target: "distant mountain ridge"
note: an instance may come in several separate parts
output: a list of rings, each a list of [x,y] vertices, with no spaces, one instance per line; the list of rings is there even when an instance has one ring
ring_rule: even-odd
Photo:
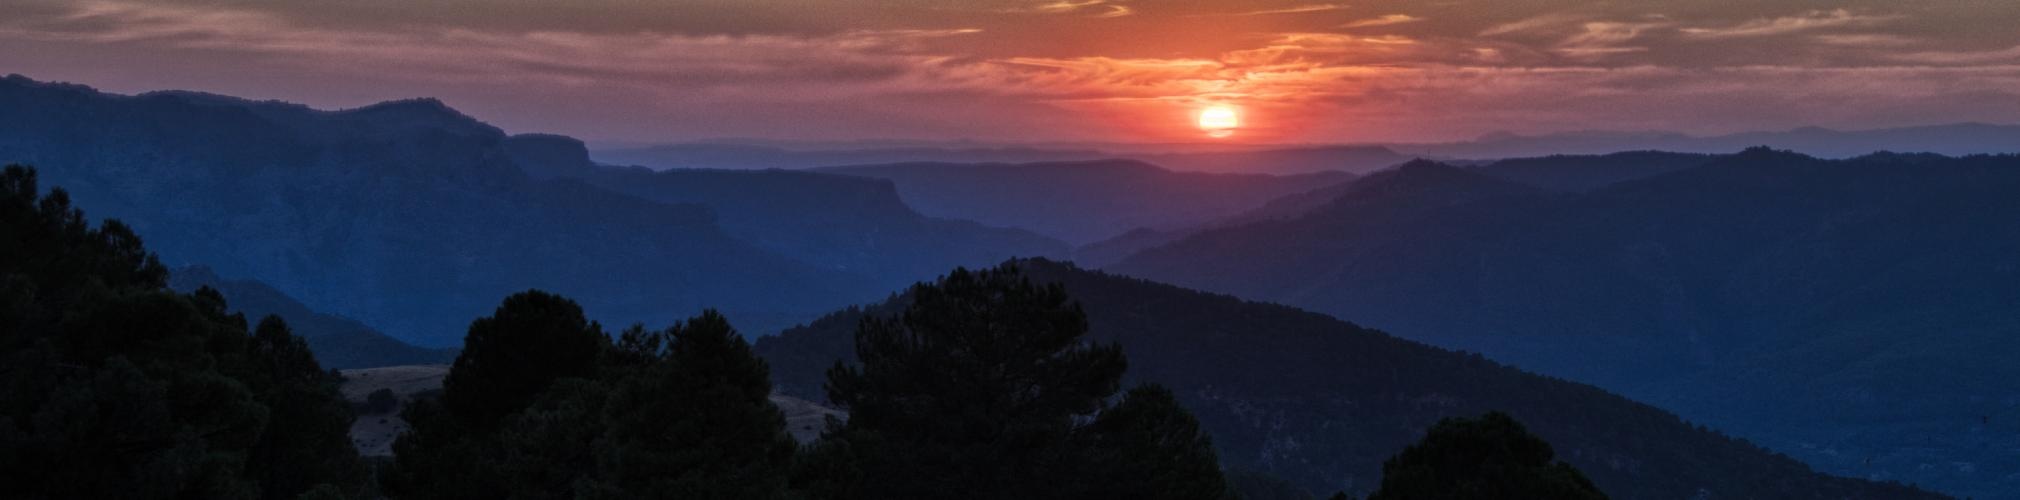
[[[170,263],[214,265],[222,275],[255,277],[319,310],[359,319],[398,338],[425,345],[448,345],[460,338],[464,326],[506,294],[536,286],[577,297],[595,317],[618,323],[665,321],[707,306],[739,314],[752,331],[781,327],[817,311],[875,296],[876,281],[791,259],[730,236],[705,205],[660,203],[617,194],[579,181],[537,179],[527,176],[505,148],[506,135],[432,100],[408,100],[336,112],[178,92],[119,97],[76,85],[44,84],[16,76],[0,80],[0,161],[36,164],[49,184],[67,187],[80,202],[131,224]]]
[[[983,264],[1014,256],[1063,256],[1070,250],[1064,243],[1025,230],[993,227],[965,220],[928,217],[912,209],[891,181],[820,172],[783,170],[651,169],[594,164],[582,142],[562,136],[532,134],[507,137],[505,147],[514,160],[536,178],[569,179],[650,201],[708,206],[717,221],[730,235],[800,261],[873,279],[878,286],[895,287],[954,266]]]
[[[1003,226],[1024,228],[1077,244],[1100,240],[1135,229],[1184,227],[1253,208],[1280,196],[1323,188],[1354,178],[1352,174],[1337,172],[1285,175],[1183,172],[1136,160],[1092,160],[1084,161],[1024,163],[936,163],[924,162],[826,167],[815,171],[889,180],[907,203],[923,212]]]
[[[1680,156],[1620,156],[1654,174],[1591,189],[1545,189],[1509,181],[1527,174],[1494,166],[1405,168],[1356,180],[1334,203],[1301,216],[1209,229],[1129,257],[1107,270],[1321,311],[1448,347],[1475,350],[1525,368],[1599,385],[1790,452],[1829,471],[1909,481],[1971,496],[2015,489],[2020,463],[1986,433],[2020,431],[2020,381],[2005,359],[2020,351],[2020,322],[2004,312],[2020,308],[2020,211],[2020,156],[1947,157],[1923,154],[1882,154],[1836,161],[1758,148],[1702,159]],[[1570,157],[1558,167],[1599,168],[1606,163]]]
[[[1616,499],[1735,498],[1901,499],[1941,497],[1903,487],[1817,474],[1792,459],[1687,423],[1668,413],[1588,386],[1522,372],[1473,355],[1430,347],[1319,314],[1091,271],[1041,259],[1014,262],[1036,283],[1059,283],[1087,312],[1092,342],[1119,342],[1129,358],[1131,382],[1154,382],[1170,387],[1210,432],[1226,466],[1268,472],[1312,491],[1342,490],[1364,496],[1379,480],[1382,461],[1404,447],[1439,418],[1500,410],[1513,414]],[[781,335],[759,339],[755,349],[770,362],[778,392],[822,401],[825,369],[853,357],[853,331],[865,316],[896,314],[907,299],[899,295],[886,302],[839,312]]]
[[[448,364],[456,355],[455,349],[430,349],[417,347],[385,335],[355,320],[316,312],[278,290],[258,281],[223,279],[209,268],[198,266],[173,270],[169,282],[170,288],[187,294],[203,287],[215,288],[224,296],[232,311],[245,313],[249,322],[256,322],[268,315],[278,316],[288,323],[294,333],[306,340],[322,368],[336,370],[412,364]]]
[[[1387,147],[1376,145],[1276,146],[1233,148],[1208,148],[1204,150],[1145,151],[1138,147],[1115,150],[1072,147],[1037,147],[1029,146],[975,147],[929,146],[837,148],[833,146],[798,149],[772,145],[724,143],[686,143],[643,147],[599,149],[592,153],[598,163],[645,166],[654,169],[815,169],[859,165],[913,163],[1047,163],[1129,159],[1142,161],[1180,172],[1292,175],[1333,171],[1360,173],[1393,165],[1411,158]]]
[[[653,146],[598,149],[594,154],[601,162],[658,168],[799,169],[857,164],[921,162],[1006,163],[1136,159],[1179,171],[1292,174],[1332,170],[1363,174],[1419,158],[1459,163],[1557,155],[1600,155],[1629,151],[1661,151],[1718,155],[1761,144],[1825,158],[1848,158],[1886,151],[1929,152],[1950,155],[2020,153],[2020,124],[1954,123],[1854,130],[1813,127],[1707,135],[1654,131],[1575,131],[1537,134],[1493,133],[1469,140],[1442,142],[1312,145],[1184,145],[1086,144],[991,146],[968,143],[953,145],[688,143]]]
[[[1806,127],[1777,131],[1759,131],[1703,136],[1669,132],[1617,132],[1601,131],[1567,132],[1541,135],[1491,134],[1472,141],[1391,146],[1404,153],[1448,158],[1494,159],[1566,154],[1603,154],[1621,151],[1652,150],[1692,153],[1723,153],[1761,145],[1827,158],[1849,158],[1887,151],[1909,151],[1956,155],[2020,153],[2020,124],[1953,123],[1947,124],[1855,130],[1839,130],[1821,127]]]
[[[639,165],[656,169],[804,169],[842,165],[912,162],[997,162],[1012,163],[1085,160],[1112,156],[1095,150],[1010,147],[892,147],[792,149],[775,146],[729,143],[688,143],[629,148],[600,149],[593,152],[596,162],[617,165]]]

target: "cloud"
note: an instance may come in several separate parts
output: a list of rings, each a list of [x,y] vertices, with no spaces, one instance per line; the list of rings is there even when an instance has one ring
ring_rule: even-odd
[[[315,16],[234,5],[117,1],[58,3],[0,18],[0,63],[33,74],[113,60],[133,62],[116,68],[128,89],[218,82],[213,90],[276,88],[261,97],[296,98],[341,90],[343,100],[425,93],[458,102],[490,100],[474,111],[560,132],[597,130],[609,137],[656,139],[699,134],[953,135],[995,130],[1008,139],[1075,137],[1091,140],[1179,140],[1198,130],[1168,115],[1209,100],[1232,102],[1255,111],[1259,130],[1241,137],[1285,140],[1414,139],[1471,135],[1484,129],[1783,127],[1800,118],[1827,125],[1934,117],[1983,120],[2020,114],[2020,85],[2020,47],[1902,30],[1875,16],[1833,11],[1723,24],[1649,16],[1644,12],[1587,10],[1521,18],[1445,18],[1406,37],[1343,30],[1423,21],[1411,15],[1319,16],[1159,19],[1146,1],[1070,0],[987,4],[982,8],[838,23],[848,29],[762,30],[740,34],[650,29],[577,29],[532,25],[472,25],[441,22],[336,24]],[[1173,21],[1172,34],[1135,31],[1126,50],[1075,41],[1111,39],[1108,25],[1084,19],[1130,12],[1138,6],[1138,21]],[[1689,50],[1690,41],[1712,35],[1775,50]],[[231,71],[256,72],[269,81],[244,83]],[[1800,33],[1800,39],[1756,39],[1762,33]],[[73,68],[45,74],[93,75]],[[1239,34],[1214,32],[1221,26],[1239,26]],[[42,56],[28,49],[61,47]],[[74,54],[101,54],[65,63]]]
[[[1074,12],[1086,7],[1098,6],[1104,4],[1106,0],[1086,0],[1080,1],[1064,0],[1033,6],[1028,11],[1046,13],[1067,13]]]
[[[413,29],[378,31],[329,30],[301,25],[277,15],[253,11],[206,9],[138,3],[91,2],[56,17],[0,22],[0,38],[246,54],[281,64],[298,64],[305,70],[327,69],[331,61],[342,61],[344,69],[425,81],[490,83],[532,79],[563,86],[593,85],[732,92],[755,85],[797,89],[779,95],[812,96],[906,90],[933,79],[931,69],[947,64],[947,58],[920,51],[925,41],[975,34],[980,29],[861,30],[822,36],[751,35],[740,36],[645,33],[610,34],[554,31],[515,32]]]
[[[1699,38],[1730,38],[1772,36],[1828,28],[1852,26],[1873,26],[1896,20],[1900,16],[1865,15],[1856,14],[1844,8],[1827,11],[1811,11],[1802,15],[1751,20],[1738,24],[1720,27],[1697,27],[1681,29],[1684,34]]]
[[[1582,24],[1581,31],[1559,42],[1554,49],[1559,54],[1576,59],[1597,59],[1618,54],[1648,51],[1646,46],[1627,45],[1651,30],[1666,27],[1669,23],[1655,22],[1627,22],[1595,21]]]
[[[1107,0],[1058,0],[1029,7],[1009,9],[1003,12],[1020,13],[1071,14],[1097,10],[1091,17],[1102,18],[1111,18],[1131,15],[1135,12],[1130,7]]]
[[[1354,21],[1338,26],[1346,29],[1396,25],[1423,21],[1424,18],[1417,17],[1404,14],[1389,14],[1374,18],[1364,19]]]
[[[1108,11],[1092,16],[1098,18],[1111,18],[1127,16],[1135,13],[1131,8],[1123,5],[1105,5]]]
[[[1241,16],[1253,16],[1320,12],[1342,10],[1348,8],[1344,5],[1336,4],[1310,4],[1284,8],[1249,11],[1235,14]]]
[[[1896,54],[1889,56],[1893,60],[1910,63],[1948,65],[2015,64],[2020,64],[2020,45],[2004,49],[1980,51],[1924,51]]]
[[[1886,34],[1826,34],[1812,36],[1811,39],[1823,44],[1839,46],[1867,48],[1876,47],[1895,47],[1911,45],[1922,43],[1920,39],[1900,35]]]
[[[1589,15],[1559,12],[1527,18],[1512,22],[1494,25],[1489,27],[1478,33],[1478,36],[1489,37],[1502,35],[1533,32],[1551,29],[1590,19]]]

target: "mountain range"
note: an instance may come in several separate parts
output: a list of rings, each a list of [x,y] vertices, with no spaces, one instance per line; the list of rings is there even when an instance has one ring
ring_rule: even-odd
[[[1579,131],[1532,135],[1492,133],[1470,141],[1424,144],[1398,144],[1388,146],[1407,154],[1445,158],[1494,159],[1569,154],[1601,154],[1620,151],[1647,150],[1700,153],[1725,153],[1760,144],[1820,157],[1842,159],[1882,152],[1923,152],[1952,155],[2020,153],[2020,124],[1955,123],[1917,126],[1852,130],[1806,127],[1775,131],[1759,131],[1712,135],[1696,135],[1672,132]]]
[[[605,324],[663,324],[713,306],[755,335],[808,323],[758,343],[786,393],[818,399],[820,371],[848,355],[847,332],[863,314],[886,314],[895,302],[820,316],[952,269],[1032,256],[1067,258],[1175,287],[1082,270],[1049,260],[1016,260],[1042,279],[1062,282],[1087,306],[1099,338],[1123,342],[1141,379],[1172,385],[1218,437],[1230,465],[1283,477],[1313,491],[1367,491],[1385,458],[1441,417],[1509,410],[1621,498],[1734,497],[1893,498],[1920,494],[1886,484],[1815,474],[1799,463],[1626,398],[1651,403],[1847,477],[1911,482],[1973,496],[2019,491],[2020,375],[2002,355],[2017,350],[2020,259],[2020,157],[1880,153],[1839,161],[1756,147],[1737,154],[1636,152],[1469,161],[1411,161],[1396,149],[1340,148],[1142,153],[1149,161],[1011,151],[973,157],[1037,163],[834,165],[810,170],[617,167],[568,136],[507,133],[428,98],[331,111],[187,91],[121,95],[13,76],[0,79],[0,163],[29,163],[96,216],[125,220],[173,267],[178,289],[213,286],[247,315],[279,314],[295,325],[329,367],[441,362],[468,325],[508,294],[535,287],[572,297]],[[1283,304],[1270,306],[1178,287]]]
[[[1715,156],[1637,154],[1511,162],[1469,168],[1419,161],[1357,180],[1320,208],[1294,217],[1209,228],[1127,257],[1107,270],[1174,284],[1311,309],[1442,346],[1476,351],[1520,367],[1604,387],[1783,450],[1835,473],[1908,481],[1972,495],[2020,489],[2020,463],[2009,451],[2020,434],[2020,381],[2004,354],[2020,350],[2020,278],[2020,196],[2020,157],[1879,154],[1841,161],[1757,148]],[[1646,175],[1619,182],[1565,181],[1567,172],[1610,170]]]
[[[1331,171],[1365,174],[1421,157],[1461,164],[1502,159],[1570,155],[1598,155],[1624,151],[1662,151],[1710,154],[1725,153],[1762,144],[1824,158],[1848,158],[1880,152],[1925,152],[1949,155],[2020,153],[2020,124],[1955,123],[1902,127],[1850,130],[1814,127],[1708,135],[1655,131],[1575,131],[1524,135],[1499,131],[1464,141],[1407,143],[1310,145],[1103,144],[1091,143],[994,146],[968,141],[951,144],[921,143],[802,143],[743,140],[600,148],[592,153],[600,162],[656,168],[797,169],[876,163],[1013,163],[1135,159],[1178,171],[1291,174]]]
[[[186,294],[206,286],[223,294],[233,312],[242,313],[254,324],[270,314],[286,321],[294,334],[301,337],[311,348],[320,366],[326,369],[338,370],[397,365],[447,364],[455,359],[456,351],[452,349],[432,349],[417,347],[381,333],[356,320],[317,312],[282,292],[256,280],[222,278],[208,267],[194,266],[175,270],[170,274],[169,287]]]
[[[675,169],[657,171],[636,167],[617,167],[593,163],[581,141],[562,136],[529,134],[507,137],[504,149],[534,178],[579,181],[611,192],[657,202],[705,206],[715,215],[715,221],[731,236],[806,263],[892,288],[958,265],[975,265],[1013,256],[1059,256],[1071,251],[1065,243],[1012,225],[970,222],[958,213],[935,213],[942,217],[928,217],[912,209],[916,202],[891,181],[830,173],[773,169],[757,170]]]
[[[1227,467],[1260,470],[1312,491],[1366,494],[1379,481],[1382,462],[1440,419],[1502,409],[1521,420],[1616,499],[1721,498],[1934,498],[1938,496],[1896,485],[1822,475],[1789,458],[1691,424],[1661,410],[1589,386],[1523,372],[1471,354],[1434,348],[1319,314],[1097,272],[1043,259],[1011,262],[1036,283],[1058,283],[1086,311],[1092,341],[1119,343],[1128,357],[1131,382],[1152,382],[1171,387],[1211,435]],[[774,337],[761,338],[755,348],[771,365],[778,392],[823,402],[826,370],[838,361],[853,359],[853,331],[866,316],[896,314],[908,299],[900,295],[887,302],[840,312]]]
[[[1137,160],[1091,160],[1087,161],[1012,164],[994,163],[903,163],[822,168],[815,171],[885,179],[894,183],[905,202],[927,213],[1003,226],[1024,228],[1077,244],[1101,240],[1139,228],[1162,229],[1185,227],[1256,207],[1276,198],[1338,184],[1355,176],[1337,171],[1295,175],[1242,174],[1175,171]]]
[[[40,83],[16,76],[0,80],[0,161],[36,165],[50,184],[66,186],[80,203],[132,224],[171,265],[208,265],[222,275],[254,277],[323,312],[357,319],[398,338],[426,346],[450,345],[460,338],[466,324],[511,292],[537,287],[576,296],[599,318],[615,323],[662,322],[709,305],[786,325],[805,315],[874,296],[877,284],[786,257],[727,234],[706,206],[657,202],[613,193],[579,181],[537,179],[525,174],[504,146],[507,135],[433,100],[407,100],[339,111],[182,92],[113,96],[82,86]]]

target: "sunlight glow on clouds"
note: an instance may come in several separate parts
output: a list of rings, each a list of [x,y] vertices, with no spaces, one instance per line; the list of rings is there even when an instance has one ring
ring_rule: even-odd
[[[1174,141],[1199,137],[1185,118],[1209,102],[1244,108],[1243,142],[1334,142],[1453,139],[1497,130],[1650,129],[1713,132],[1812,125],[1862,127],[1964,120],[2009,121],[2020,112],[2020,42],[1995,20],[2020,8],[1893,11],[1883,2],[1827,8],[1800,1],[1739,9],[1706,0],[1665,4],[1661,11],[1567,1],[1559,8],[1525,9],[1396,1],[1359,3],[1251,2],[1195,6],[1116,0],[925,2],[702,0],[676,7],[601,0],[572,4],[579,14],[537,21],[545,3],[498,0],[498,15],[379,0],[322,8],[320,3],[0,0],[11,16],[0,18],[0,70],[133,91],[179,86],[338,107],[419,95],[437,96],[510,130],[566,132],[595,139],[670,140],[725,136],[831,139],[903,137],[1005,141]]]

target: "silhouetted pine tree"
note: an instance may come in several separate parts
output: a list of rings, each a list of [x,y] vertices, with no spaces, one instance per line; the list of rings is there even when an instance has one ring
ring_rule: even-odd
[[[1382,485],[1368,500],[1454,500],[1488,498],[1561,499],[1594,500],[1607,498],[1579,471],[1566,463],[1554,460],[1554,453],[1548,443],[1528,432],[1519,422],[1501,412],[1490,412],[1478,418],[1448,418],[1435,425],[1422,440],[1385,462]]]
[[[767,367],[720,314],[711,311],[661,332],[632,326],[612,346],[568,299],[531,291],[508,299],[495,316],[473,322],[468,346],[447,378],[443,404],[418,400],[405,413],[415,427],[395,442],[396,465],[385,475],[387,492],[401,498],[618,498],[785,499],[787,476],[797,445],[785,431],[783,415],[769,400],[771,389]],[[534,353],[555,353],[556,359],[543,359]]]
[[[165,270],[126,226],[110,220],[95,230],[60,188],[40,197],[34,171],[11,165],[0,173],[0,481],[10,498],[221,498],[291,497],[313,486],[325,491],[360,491],[357,458],[350,450],[344,426],[349,414],[305,349],[274,333],[249,338],[243,316],[228,313],[222,296],[210,288],[186,295],[165,290]],[[314,459],[299,463],[248,463],[290,453],[299,445]]]
[[[658,340],[628,339],[620,342],[634,359],[654,357],[659,344],[667,346],[656,362],[631,371],[615,382],[605,419],[600,482],[620,490],[653,497],[708,499],[782,499],[786,493],[786,474],[798,446],[786,432],[783,414],[770,401],[769,368],[753,354],[749,345],[718,312],[708,311],[665,331]]]
[[[1095,471],[1087,495],[1092,498],[1139,498],[1216,500],[1229,497],[1229,486],[1222,476],[1219,462],[1210,438],[1200,430],[1198,422],[1178,401],[1169,389],[1155,385],[1144,385],[1128,391],[1119,403],[1103,412],[1082,433],[1091,450],[1090,470]]]
[[[528,483],[540,483],[545,476],[509,475],[504,472],[516,457],[507,453],[506,442],[553,456],[552,473],[566,477],[552,480],[572,484],[587,466],[570,467],[560,457],[586,454],[589,442],[578,441],[562,444],[572,449],[544,448],[557,440],[552,433],[566,430],[543,424],[564,420],[576,424],[593,423],[594,410],[574,411],[581,403],[568,397],[544,394],[549,387],[564,378],[587,378],[595,374],[598,359],[610,341],[598,325],[586,319],[578,305],[569,299],[539,291],[527,291],[507,297],[491,316],[474,320],[466,334],[464,347],[446,377],[440,401],[418,400],[401,413],[412,427],[394,443],[395,463],[381,478],[386,494],[407,498],[505,498],[516,488],[533,495],[546,489],[528,487]],[[516,427],[500,430],[507,420],[543,398],[554,406],[511,422]]]
[[[1192,486],[1218,484],[1218,468],[1200,465],[1197,433],[1173,441],[1151,442],[1159,432],[1184,434],[1188,417],[1150,396],[1125,406],[1101,433],[1090,433],[1082,426],[1117,389],[1126,364],[1119,347],[1089,345],[1080,340],[1087,328],[1084,314],[1057,285],[1035,286],[1012,265],[988,271],[957,270],[934,284],[915,286],[910,293],[913,303],[897,318],[866,318],[856,332],[859,367],[839,363],[829,371],[828,389],[831,400],[851,411],[847,423],[834,425],[811,451],[797,481],[816,496],[832,498],[1084,498],[1103,488],[1098,458],[1145,459],[1144,463],[1114,464],[1144,480],[1181,469],[1208,475],[1161,491],[1199,492]],[[1181,457],[1141,457],[1155,447],[1183,451]],[[1151,498],[1158,492],[1116,492],[1122,497]],[[1089,442],[1114,445],[1103,450]]]
[[[347,496],[359,496],[368,474],[347,434],[355,416],[338,389],[340,377],[322,369],[302,338],[295,337],[282,319],[270,315],[260,322],[248,346],[251,388],[270,412],[269,424],[252,449],[247,465],[247,475],[260,483],[262,499],[292,499],[321,485],[329,485]]]
[[[597,359],[609,340],[598,325],[586,319],[579,305],[564,297],[536,290],[530,290],[507,297],[492,316],[478,319],[471,324],[462,350],[444,381],[443,402],[453,415],[478,428],[489,428],[508,415],[523,408],[553,381],[568,377],[589,377],[595,372]]]

